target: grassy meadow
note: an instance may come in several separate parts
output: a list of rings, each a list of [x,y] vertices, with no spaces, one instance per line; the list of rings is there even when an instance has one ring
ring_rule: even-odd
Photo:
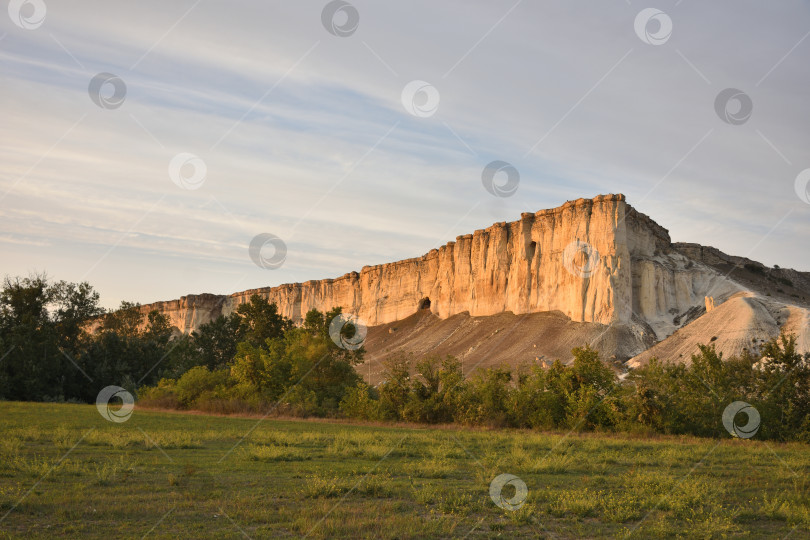
[[[358,538],[601,538],[724,538],[810,538],[810,447],[796,443],[784,444],[746,440],[674,437],[632,438],[627,436],[362,425],[326,422],[208,416],[135,410],[126,423],[110,423],[91,405],[0,402],[0,538]],[[500,509],[490,497],[490,482],[501,473],[512,473],[526,484],[528,494],[519,510]],[[515,488],[508,485],[501,495],[508,500],[515,495]]]

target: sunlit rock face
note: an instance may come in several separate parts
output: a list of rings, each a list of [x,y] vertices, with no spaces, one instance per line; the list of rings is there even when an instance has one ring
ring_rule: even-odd
[[[202,294],[144,306],[144,311],[156,309],[167,316],[179,332],[187,333],[221,314],[229,314],[255,293],[277,304],[282,314],[299,323],[309,309],[327,310],[339,306],[373,326],[404,319],[425,308],[442,319],[466,312],[473,317],[509,313],[560,312],[572,321],[632,327],[647,338],[659,341],[706,312],[706,296],[717,306],[744,288],[728,279],[701,260],[716,254],[695,255],[696,244],[672,245],[668,231],[627,204],[622,194],[570,201],[557,208],[522,214],[518,221],[496,223],[487,228],[457,238],[421,257],[373,266],[335,278],[244,291],[226,296]]]
[[[298,321],[311,309],[327,310],[337,305],[374,325],[400,320],[415,313],[425,299],[429,299],[429,310],[442,318],[467,311],[473,316],[489,315],[510,311],[516,314],[558,310],[574,321],[604,323],[630,320],[632,315],[632,293],[631,250],[655,250],[656,241],[669,244],[665,229],[649,230],[650,221],[630,209],[622,195],[608,195],[569,202],[558,208],[523,214],[518,221],[497,223],[487,228],[462,236],[420,257],[365,268],[336,278],[245,291],[228,296],[192,295],[173,301],[151,304],[144,309],[156,309],[169,317],[179,331],[188,332],[221,313],[229,313],[256,293],[277,304],[284,315]],[[577,246],[591,246],[592,252],[577,251]],[[635,236],[629,243],[628,234]]]

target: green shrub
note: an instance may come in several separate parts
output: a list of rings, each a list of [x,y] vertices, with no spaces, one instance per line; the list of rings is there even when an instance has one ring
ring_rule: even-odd
[[[177,409],[181,408],[181,404],[176,395],[176,380],[172,379],[161,379],[155,387],[143,387],[138,390],[138,405],[151,408]]]
[[[313,390],[309,390],[301,385],[296,385],[290,389],[280,401],[279,412],[295,416],[306,417],[314,415],[320,412],[317,396]]]
[[[349,388],[339,405],[340,412],[346,417],[367,420],[375,420],[380,418],[380,413],[379,400],[374,398],[373,389],[361,382],[355,387]]]
[[[486,425],[492,427],[503,427],[508,425],[508,419],[507,404],[509,400],[511,373],[509,369],[504,367],[489,368],[475,372],[469,381],[469,385],[462,401],[462,409],[458,415],[463,423],[469,424]]]
[[[203,398],[199,401],[205,401],[205,398],[212,398],[217,387],[229,385],[230,380],[229,373],[225,370],[210,371],[206,366],[197,366],[184,373],[177,382],[175,392],[177,399],[183,407],[192,407],[198,399]]]
[[[410,388],[410,369],[411,359],[403,355],[397,355],[384,361],[384,381],[379,385],[380,413],[381,418],[387,420],[402,420],[405,407],[409,400]]]

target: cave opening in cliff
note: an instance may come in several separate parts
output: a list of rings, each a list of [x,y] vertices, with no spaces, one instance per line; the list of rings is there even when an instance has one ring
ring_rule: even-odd
[[[528,246],[526,251],[528,260],[533,260],[536,252],[537,244],[534,240]]]
[[[430,309],[431,302],[429,298],[427,297],[426,297],[419,301],[418,309],[421,310],[426,309]]]

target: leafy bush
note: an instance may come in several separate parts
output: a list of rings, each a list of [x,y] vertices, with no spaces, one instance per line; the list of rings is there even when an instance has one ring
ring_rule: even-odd
[[[397,355],[384,361],[383,381],[379,386],[380,415],[383,420],[400,420],[404,418],[404,409],[409,400],[410,388],[410,369],[411,359],[403,355]]]
[[[169,404],[173,398],[181,408],[192,408],[212,412],[271,412],[301,416],[336,414],[347,392],[356,388],[360,378],[353,366],[361,360],[364,352],[362,348],[350,351],[339,348],[329,337],[326,316],[314,310],[307,314],[307,324],[301,328],[294,328],[279,316],[275,307],[255,295],[245,309],[236,310],[244,328],[239,332],[247,337],[235,345],[235,352],[227,367],[212,370],[206,365],[197,365],[184,372],[173,385],[168,382],[159,385],[160,390],[145,389],[145,404]],[[264,337],[264,342],[257,344],[259,337]],[[339,308],[329,313],[339,314]]]
[[[178,399],[176,393],[176,380],[172,379],[161,379],[156,386],[150,387],[146,386],[139,389],[138,394],[138,402],[139,406],[145,406],[150,408],[173,409],[178,409],[183,406]]]
[[[380,418],[380,413],[379,400],[375,399],[374,390],[361,381],[357,386],[348,389],[344,397],[339,404],[339,409],[342,415],[351,418],[367,420],[376,420]]]
[[[223,389],[229,385],[230,381],[228,372],[224,370],[211,371],[205,366],[196,366],[188,371],[177,381],[175,389],[175,395],[182,406],[189,408],[193,406],[199,398],[209,398],[214,397],[216,390]]]

